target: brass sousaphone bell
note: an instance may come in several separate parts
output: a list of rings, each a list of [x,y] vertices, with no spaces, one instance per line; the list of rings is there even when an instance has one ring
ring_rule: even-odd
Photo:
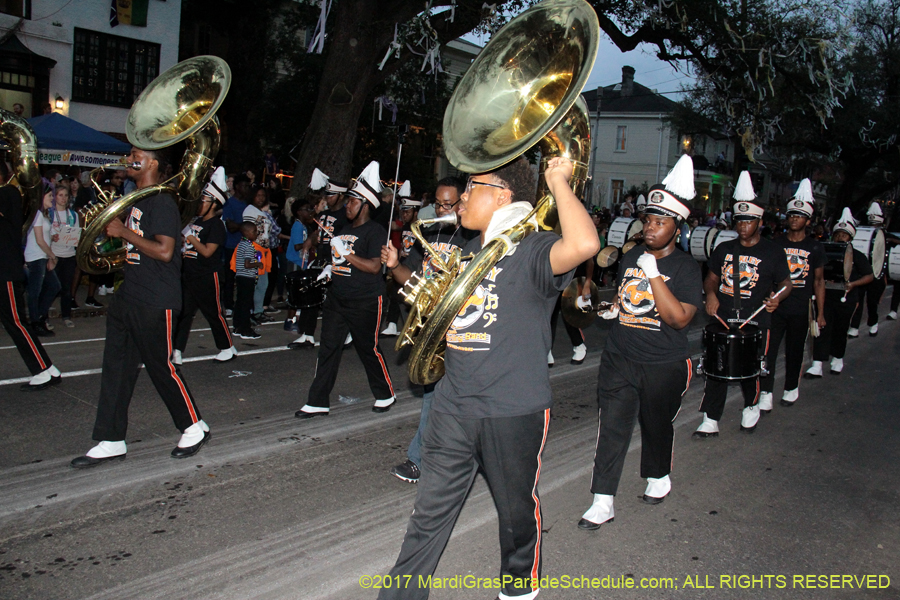
[[[597,53],[600,32],[596,12],[585,0],[545,0],[516,17],[494,35],[458,83],[445,112],[443,127],[444,151],[449,161],[459,170],[470,173],[483,173],[497,168],[515,159],[536,144],[540,144],[543,168],[551,157],[564,156],[575,164],[571,186],[576,195],[581,195],[587,175],[590,146],[590,126],[587,107],[580,93],[588,78]],[[416,311],[416,323],[407,322],[400,339],[415,339],[409,360],[409,378],[416,384],[434,383],[444,374],[445,336],[459,311],[486,275],[513,246],[535,230],[534,219],[541,229],[553,229],[557,223],[556,204],[541,176],[536,207],[521,221],[485,246],[458,277],[450,278],[444,289],[432,291],[428,303],[417,293],[417,303],[433,307],[426,314]],[[437,253],[426,243],[424,248],[434,257]]]
[[[220,142],[219,124],[215,114],[225,99],[231,83],[231,73],[226,61],[214,56],[199,56],[178,63],[160,75],[143,90],[131,108],[126,125],[126,135],[132,145],[143,150],[158,150],[186,140],[187,146],[179,171],[173,178],[161,184],[147,187],[118,198],[103,194],[97,203],[84,213],[85,225],[76,253],[79,265],[86,273],[103,274],[124,268],[126,248],[110,248],[105,234],[106,226],[140,200],[159,193],[170,194],[178,203],[184,224],[196,214],[196,204],[213,164]]]
[[[22,196],[23,234],[28,231],[36,212],[40,207],[42,195],[41,177],[37,160],[37,139],[35,133],[26,119],[4,109],[0,109],[0,140],[6,143],[10,156],[10,160],[14,172],[6,184],[17,188]]]

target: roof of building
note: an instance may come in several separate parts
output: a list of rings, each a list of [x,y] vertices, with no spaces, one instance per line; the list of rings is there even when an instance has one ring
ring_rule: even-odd
[[[601,113],[668,113],[673,112],[677,103],[634,81],[631,95],[622,95],[622,83],[618,83],[604,87],[600,104]],[[587,103],[590,111],[595,113],[597,104],[597,89],[583,90],[582,95]]]

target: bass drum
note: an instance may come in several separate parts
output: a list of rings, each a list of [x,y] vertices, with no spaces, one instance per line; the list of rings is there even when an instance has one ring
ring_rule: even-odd
[[[607,238],[609,245],[619,248],[621,248],[636,235],[642,232],[642,224],[640,220],[628,217],[619,217],[614,220],[610,226]]]
[[[703,343],[705,350],[703,365],[703,370],[708,378],[723,381],[735,381],[757,377],[761,374],[761,364],[760,347],[763,333],[757,327],[749,324],[742,329],[724,327],[721,323],[714,322],[707,325],[703,334]]]
[[[707,248],[709,243],[707,239],[718,231],[713,227],[704,226],[696,226],[690,234],[690,241],[689,245],[691,254],[697,261],[704,262],[708,260]]]
[[[824,269],[824,279],[826,289],[833,289],[844,290],[846,282],[850,279],[853,263],[853,248],[849,243],[829,242],[822,243],[827,259]]]
[[[888,274],[891,279],[896,282],[900,282],[900,245],[899,245],[892,248],[889,253]],[[899,291],[894,293],[900,293]]]
[[[716,233],[711,236],[710,243],[708,249],[708,255],[711,256],[711,255],[718,245],[724,242],[736,239],[739,237],[738,232],[731,230],[722,230],[714,232]]]
[[[869,260],[872,266],[874,278],[877,279],[884,273],[886,250],[886,240],[884,232],[880,227],[860,226],[857,230],[856,234],[851,242],[854,248],[863,253]]]

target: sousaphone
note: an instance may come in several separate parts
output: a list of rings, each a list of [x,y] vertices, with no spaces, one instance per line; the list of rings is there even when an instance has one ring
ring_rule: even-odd
[[[0,140],[6,143],[9,153],[14,172],[6,184],[17,188],[22,196],[23,234],[28,230],[42,199],[41,177],[37,160],[37,139],[35,133],[26,119],[4,109],[0,109]]]
[[[99,201],[84,212],[85,226],[76,252],[79,266],[87,273],[103,274],[124,268],[126,248],[112,246],[105,234],[106,227],[113,219],[118,218],[140,200],[159,193],[171,195],[179,205],[183,223],[187,223],[196,213],[196,204],[213,164],[220,142],[220,128],[215,114],[224,100],[231,84],[231,73],[226,61],[214,56],[199,56],[178,63],[159,76],[144,89],[131,108],[126,125],[126,135],[132,145],[143,150],[158,150],[186,140],[187,146],[179,171],[174,177],[160,184],[140,189],[119,198],[100,192]]]
[[[470,173],[484,173],[510,162],[538,143],[542,154],[542,171],[552,157],[565,156],[575,164],[571,185],[576,195],[581,196],[587,176],[590,145],[590,124],[586,104],[580,95],[596,58],[600,29],[595,11],[585,0],[546,0],[517,16],[493,36],[457,85],[446,110],[443,123],[443,144],[446,157],[457,169]],[[446,264],[452,272],[441,272],[441,289],[412,294],[417,310],[411,312],[397,345],[412,344],[408,368],[410,380],[420,385],[436,382],[444,373],[445,336],[456,316],[482,280],[510,249],[537,228],[551,231],[557,224],[556,204],[541,175],[536,206],[523,220],[486,245],[459,275],[458,256],[448,261],[432,261]],[[423,245],[433,258],[438,254],[427,244]]]

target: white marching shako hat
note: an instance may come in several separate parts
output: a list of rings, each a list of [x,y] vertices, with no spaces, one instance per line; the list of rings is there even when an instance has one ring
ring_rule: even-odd
[[[644,214],[665,216],[685,219],[690,215],[691,207],[690,201],[695,197],[696,193],[694,185],[693,162],[689,155],[683,154],[661,183],[651,187],[648,193],[648,199]]]
[[[741,171],[733,196],[735,202],[733,206],[733,220],[750,220],[761,219],[764,209],[756,203],[756,196],[749,173],[748,171]]]
[[[380,193],[383,189],[380,179],[379,170],[379,163],[376,161],[371,161],[354,182],[348,193],[351,195],[369,202],[375,208],[380,207],[381,202]]]
[[[867,212],[867,216],[869,225],[875,226],[883,224],[884,220],[883,214],[882,210],[878,201],[874,201],[870,206]]]
[[[636,212],[641,215],[646,209],[647,201],[646,197],[642,194],[640,194],[637,199],[635,204]]]
[[[220,166],[215,169],[209,182],[204,188],[202,193],[210,196],[216,199],[222,204],[226,203],[227,193],[227,179],[224,167]]]
[[[839,231],[843,231],[849,234],[851,238],[855,237],[856,231],[856,221],[852,214],[849,207],[844,207],[840,220],[833,228],[833,234]]]
[[[796,192],[792,198],[787,204],[786,215],[797,214],[810,218],[814,211],[814,199],[810,180],[806,177],[800,183]]]
[[[347,185],[331,181],[330,178],[317,168],[315,168],[311,177],[309,188],[314,191],[323,190],[325,195],[334,195],[346,193],[348,189]]]

